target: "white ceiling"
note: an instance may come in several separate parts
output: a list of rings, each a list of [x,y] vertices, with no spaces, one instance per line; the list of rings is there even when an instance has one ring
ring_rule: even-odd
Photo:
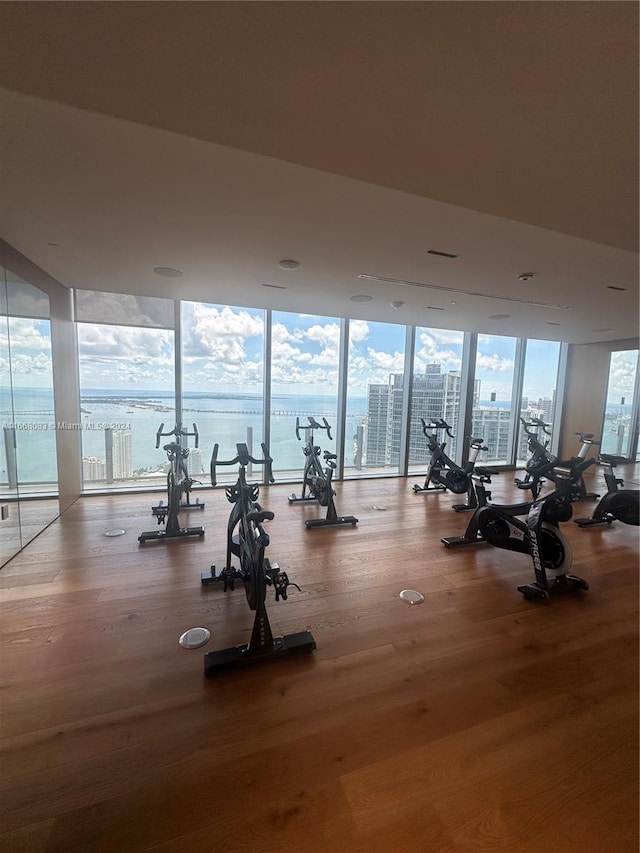
[[[637,171],[637,6],[630,3],[174,3],[79,3],[0,4],[3,35],[3,238],[67,286],[198,300],[584,343],[638,336]],[[159,278],[152,270],[159,265],[183,270],[180,279]],[[425,286],[360,279],[364,273]],[[297,271],[281,271],[281,258],[298,259]],[[457,254],[455,259],[427,254],[429,249]],[[351,302],[353,295],[371,295],[368,303]],[[524,284],[517,278],[526,271],[536,275]]]

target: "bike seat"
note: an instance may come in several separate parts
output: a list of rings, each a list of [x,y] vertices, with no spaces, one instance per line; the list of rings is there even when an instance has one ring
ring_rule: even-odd
[[[525,490],[531,490],[538,485],[534,480],[526,481],[515,479],[514,481],[518,489]]]
[[[246,517],[249,522],[253,522],[257,524],[260,524],[266,521],[273,520],[275,516],[273,512],[266,510],[255,510],[248,513]]]
[[[485,477],[489,477],[500,474],[500,469],[486,467],[476,466],[472,473],[481,476]]]
[[[163,450],[166,452],[171,452],[173,453],[181,450],[181,446],[178,444],[174,442],[175,443],[170,443],[163,446]]]

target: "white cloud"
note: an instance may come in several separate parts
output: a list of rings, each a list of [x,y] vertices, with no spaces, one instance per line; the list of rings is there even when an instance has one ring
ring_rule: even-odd
[[[503,372],[513,370],[514,366],[513,359],[497,355],[498,354],[487,354],[477,353],[477,368],[482,370]]]

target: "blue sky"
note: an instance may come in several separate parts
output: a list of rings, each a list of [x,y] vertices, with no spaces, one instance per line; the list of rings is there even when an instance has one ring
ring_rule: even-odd
[[[183,303],[184,388],[189,390],[260,394],[263,375],[263,311],[197,303]],[[113,325],[78,324],[82,388],[105,388],[173,390],[173,334],[171,330]],[[334,394],[337,387],[337,366],[340,328],[338,319],[274,312],[272,344],[272,393]],[[368,382],[386,383],[391,373],[404,371],[404,326],[355,320],[350,325],[349,394],[365,395]],[[19,387],[47,387],[51,386],[50,326],[47,320],[10,318],[13,383]],[[481,379],[481,399],[488,399],[493,391],[497,400],[509,400],[513,372],[515,339],[496,336],[478,335],[477,378]],[[443,371],[461,369],[462,332],[421,328],[417,329],[415,371],[420,372],[428,363],[441,362]],[[531,399],[550,395],[555,383],[558,345],[548,342],[528,341],[524,394]],[[610,400],[619,404],[621,395],[631,400],[635,362],[628,353],[613,353]],[[0,360],[1,377],[9,379],[6,358]]]

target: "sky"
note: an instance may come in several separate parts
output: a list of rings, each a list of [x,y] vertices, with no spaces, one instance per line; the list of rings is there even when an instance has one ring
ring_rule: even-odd
[[[260,394],[263,376],[264,311],[198,303],[182,303],[183,383],[185,390],[207,392]],[[111,388],[173,391],[174,337],[172,330],[136,326],[78,323],[78,336],[82,390]],[[272,394],[336,395],[340,324],[335,318],[273,312],[272,349]],[[350,322],[349,394],[365,396],[368,383],[387,383],[391,374],[404,372],[404,326],[355,320]],[[48,320],[10,317],[10,335],[13,383],[17,387],[51,387],[50,325]],[[488,400],[494,391],[498,401],[510,400],[515,350],[514,338],[479,335],[476,374],[481,381],[480,400]],[[415,373],[420,373],[428,363],[441,362],[443,372],[461,369],[462,332],[421,328],[416,332]],[[524,394],[532,400],[551,395],[555,382],[559,346],[551,342],[528,341]],[[619,403],[622,396],[631,402],[635,362],[629,353],[613,353],[609,402]],[[1,326],[0,378],[8,385],[6,326]]]

